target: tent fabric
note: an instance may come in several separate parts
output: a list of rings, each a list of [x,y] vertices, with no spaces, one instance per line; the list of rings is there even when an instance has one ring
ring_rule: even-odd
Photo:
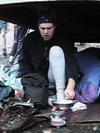
[[[84,103],[91,103],[95,102],[98,98],[100,94],[100,58],[99,60],[98,56],[100,52],[100,50],[96,49],[93,49],[89,48],[89,49],[82,51],[76,54],[76,57],[78,61],[80,68],[83,74],[83,76],[80,81],[78,85],[77,86],[76,99]]]

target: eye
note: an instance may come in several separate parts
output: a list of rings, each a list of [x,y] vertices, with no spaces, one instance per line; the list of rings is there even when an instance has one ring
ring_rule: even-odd
[[[51,27],[46,29],[48,29],[48,30],[53,28]]]
[[[39,27],[43,30],[45,30],[45,28]]]

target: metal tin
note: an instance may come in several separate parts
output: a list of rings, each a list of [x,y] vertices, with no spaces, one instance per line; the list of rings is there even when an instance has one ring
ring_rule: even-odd
[[[56,112],[52,112],[51,115],[51,125],[56,127],[60,127],[65,125],[66,123],[65,118],[62,114],[62,113],[59,112],[61,111],[54,111]]]

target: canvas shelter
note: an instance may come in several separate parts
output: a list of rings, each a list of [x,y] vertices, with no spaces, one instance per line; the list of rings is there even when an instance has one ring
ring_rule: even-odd
[[[100,42],[100,36],[99,38],[100,32],[100,1],[92,0],[93,1],[87,0],[80,0],[76,1],[72,0],[64,0],[66,1],[60,0],[56,0],[58,1],[52,0],[10,0],[0,0],[0,19],[3,19],[10,22],[21,25],[25,25],[29,27],[34,29],[36,26],[36,19],[37,13],[41,11],[42,10],[49,10],[53,11],[57,14],[59,19],[60,27],[72,41],[77,42]]]
[[[54,1],[56,0],[35,0],[37,1],[31,0],[0,0],[0,19],[7,21],[34,29],[36,28],[36,18],[38,13],[43,10],[49,10],[53,11],[57,14],[59,19],[58,20],[60,27],[73,42],[100,42],[100,1],[92,0],[80,0],[76,1],[72,0],[65,0],[67,1],[60,0]],[[58,129],[62,132],[69,132],[71,131],[79,133],[82,132],[95,132],[96,130],[94,129],[98,129],[97,131],[100,131],[100,117],[99,104],[95,105],[95,104],[87,108],[89,109],[83,112],[70,113],[66,115],[71,123],[72,124],[70,126],[68,122],[67,129],[66,127],[61,129]],[[36,130],[42,131],[45,127],[46,129],[46,123],[48,129],[48,123],[46,122],[43,127],[39,126],[31,130],[37,131]],[[73,125],[72,122],[73,122],[75,123]]]

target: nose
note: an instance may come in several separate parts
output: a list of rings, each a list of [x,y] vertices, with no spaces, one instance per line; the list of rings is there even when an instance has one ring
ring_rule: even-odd
[[[48,29],[45,29],[44,33],[45,32],[46,35],[48,33]]]

